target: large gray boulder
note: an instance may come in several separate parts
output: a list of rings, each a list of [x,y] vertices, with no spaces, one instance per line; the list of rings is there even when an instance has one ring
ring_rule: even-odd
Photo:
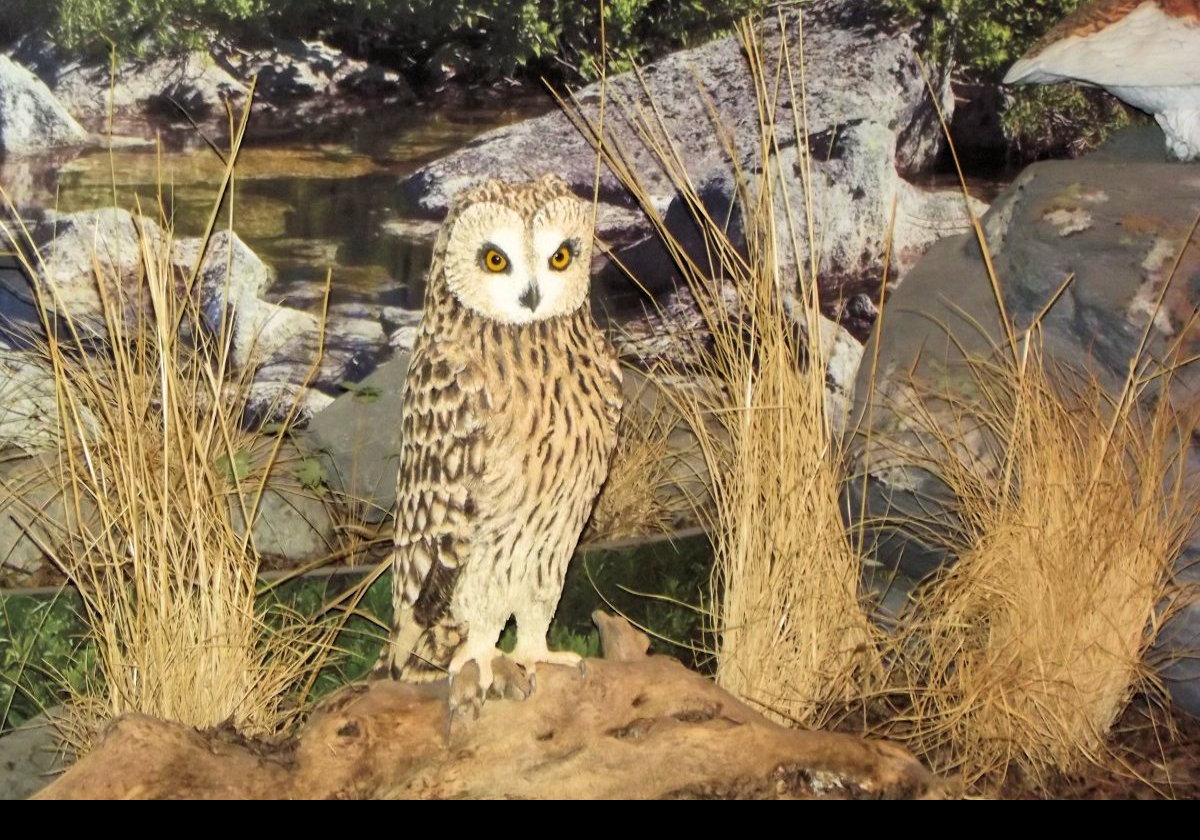
[[[332,555],[337,545],[337,536],[333,515],[334,509],[320,473],[320,463],[308,449],[287,440],[277,450],[252,519],[253,548],[261,555],[275,561],[282,559],[294,564],[312,561]],[[244,534],[245,522],[243,511],[250,511],[259,493],[259,471],[265,468],[271,446],[258,446],[249,461],[256,471],[242,482],[240,500],[236,492],[230,491],[228,498],[232,526],[240,535]]]
[[[348,383],[345,392],[312,418],[304,435],[304,445],[311,451],[320,452],[331,483],[364,522],[376,523],[391,515],[396,496],[396,481],[401,444],[400,419],[409,359],[408,352],[400,352],[358,383]]]
[[[272,291],[276,274],[232,231],[217,231],[205,245],[197,237],[172,241],[169,263],[180,294],[185,280],[194,274],[202,325],[214,334],[226,328],[230,329],[233,368],[253,371],[247,411],[253,417],[274,417],[286,414],[297,399],[304,417],[328,405],[343,379],[356,377],[387,349],[388,337],[378,318],[356,306],[331,306],[325,321],[316,311],[291,307],[285,293]],[[118,208],[51,216],[33,227],[32,238],[40,258],[30,258],[37,267],[44,305],[60,316],[68,316],[89,331],[102,332],[103,317],[97,274],[103,278],[112,301],[120,291],[127,319],[151,306],[143,287],[145,253],[157,254],[166,247],[167,236],[155,221]],[[39,329],[34,287],[16,265],[0,269],[0,293],[10,317],[24,322],[26,328]],[[0,330],[18,336],[21,327]]]
[[[148,112],[183,119],[184,112],[199,122],[224,116],[224,102],[239,104],[248,92],[248,87],[212,61],[210,57],[198,51],[148,60],[128,59],[119,61],[114,69],[110,62],[68,58],[44,42],[36,50],[38,57],[32,66],[52,88],[59,99],[93,131],[105,131],[111,112],[121,132],[135,129]],[[34,43],[29,43],[24,52],[35,51]]]
[[[298,400],[301,416],[307,417],[329,404],[345,377],[357,375],[367,358],[374,362],[387,345],[388,338],[379,319],[352,306],[330,305],[325,320],[311,308],[295,308],[286,294],[272,290],[276,274],[234,232],[221,231],[211,236],[203,255],[197,281],[203,316],[208,328],[216,334],[225,322],[232,326],[233,358],[236,368],[253,370],[248,410],[254,417],[281,416]],[[174,256],[177,269],[184,275],[193,270],[200,255],[200,239],[183,239],[175,245]]]
[[[59,147],[85,144],[88,140],[88,134],[56,98],[46,85],[28,70],[4,55],[0,55],[0,156],[36,153]]]
[[[1049,363],[1092,376],[1112,394],[1119,393],[1148,328],[1147,361],[1161,363],[1195,355],[1195,313],[1200,300],[1200,245],[1190,228],[1200,209],[1200,166],[1162,161],[1161,134],[1145,129],[1125,132],[1094,154],[1072,161],[1047,161],[1030,166],[995,202],[983,222],[1008,315],[1019,332],[1046,309],[1041,321],[1042,344]],[[875,541],[878,579],[888,607],[900,610],[912,585],[952,559],[935,533],[901,524],[935,520],[953,523],[954,500],[943,485],[914,464],[912,455],[929,438],[914,406],[923,387],[967,401],[980,398],[964,365],[964,354],[984,356],[1005,341],[998,310],[976,239],[966,234],[937,242],[887,300],[881,331],[865,354],[879,362],[859,370],[856,397],[859,433],[851,442],[860,478],[851,483],[847,508],[856,518],[860,510]],[[1200,602],[1193,602],[1160,634],[1159,653],[1170,663],[1160,671],[1178,704],[1200,715],[1200,661],[1194,657],[1200,637]],[[1176,371],[1163,397],[1192,417],[1200,390],[1200,369],[1193,362]],[[969,432],[959,440],[956,456],[986,471],[989,448],[986,435]],[[1176,567],[1184,580],[1200,578],[1200,538],[1194,538]],[[959,428],[947,403],[926,401],[936,425],[948,430]],[[1189,485],[1200,490],[1200,459],[1192,442],[1187,468]],[[1154,304],[1174,271],[1160,310]]]
[[[49,364],[43,357],[14,348],[0,336],[0,450],[17,450],[27,453],[43,451],[53,448],[59,440],[58,407],[59,396]]]
[[[823,324],[818,327],[837,357],[828,371],[832,408],[839,415],[850,397],[862,343],[869,331],[887,261],[891,278],[901,277],[934,240],[968,229],[967,207],[960,190],[928,189],[919,183],[940,152],[941,136],[936,105],[949,115],[953,105],[946,79],[935,79],[932,94],[917,63],[915,30],[890,20],[866,0],[818,0],[786,12],[782,27],[773,17],[759,27],[769,74],[777,71],[785,44],[799,74],[798,57],[803,50],[807,98],[807,142],[798,141],[789,86],[781,84],[774,114],[778,153],[774,163],[786,174],[792,210],[801,217],[799,243],[783,228],[777,236],[789,310],[798,313],[799,286],[808,269],[810,244],[803,217],[805,189],[802,173],[809,170]],[[672,235],[703,265],[708,258],[693,215],[637,127],[636,113],[658,128],[659,121],[712,218],[728,219],[739,189],[734,171],[744,172],[751,185],[763,166],[759,113],[753,76],[741,41],[732,36],[667,56],[636,77],[629,73],[611,79],[607,92],[594,83],[573,96],[586,118],[598,124],[602,95],[608,96],[603,118],[609,142],[622,151]],[[620,266],[597,252],[592,297],[597,311],[620,325],[621,352],[631,360],[690,355],[689,346],[664,346],[664,335],[691,335],[702,318],[668,252],[633,197],[610,170],[600,170],[597,237],[614,251]],[[527,179],[551,170],[562,176],[580,196],[592,197],[597,153],[567,114],[556,112],[494,131],[416,172],[402,184],[411,211],[440,219],[459,190],[486,178]],[[629,282],[626,270],[636,278],[651,300]],[[780,207],[775,215],[782,229],[789,215]]]
[[[9,583],[24,584],[42,569],[53,568],[45,549],[60,550],[63,544],[63,530],[75,518],[71,496],[59,480],[60,468],[56,454],[44,454],[26,458],[9,457],[0,462],[0,578]],[[87,517],[94,515],[94,507],[85,501]]]
[[[39,715],[0,737],[0,800],[22,800],[27,799],[50,782],[64,770],[66,763],[59,730],[52,718],[61,709],[55,708]]]
[[[929,92],[917,62],[915,30],[884,19],[874,5],[860,0],[816,0],[786,14],[784,35],[773,18],[761,26],[767,67],[777,68],[784,40],[795,62],[803,47],[807,93],[807,150],[799,155],[787,84],[781,86],[775,114],[780,166],[796,175],[793,200],[797,208],[803,200],[799,172],[811,160],[821,274],[838,290],[875,292],[882,276],[893,197],[897,202],[891,266],[902,272],[938,237],[966,229],[966,210],[958,190],[927,190],[916,182],[939,154],[941,139],[934,98],[949,116],[953,105],[945,79],[934,79],[935,93]],[[645,69],[642,80],[628,73],[610,79],[604,120],[608,133],[629,158],[653,204],[663,213],[676,201],[676,190],[630,119],[633,113],[658,116],[694,183],[725,189],[726,204],[732,199],[734,166],[751,175],[761,169],[761,140],[754,82],[739,39],[731,36],[669,56]],[[583,196],[592,196],[597,153],[564,112],[557,112],[488,133],[458,151],[419,170],[402,185],[411,208],[432,217],[443,215],[456,192],[484,178],[525,179],[553,170]],[[600,176],[598,237],[614,246],[652,292],[673,286],[664,249],[637,245],[654,241],[634,199],[612,172],[604,168]],[[588,119],[598,121],[603,90],[594,83],[573,96]],[[680,217],[680,229],[686,231],[689,221]],[[802,265],[807,254],[793,255]]]
[[[115,207],[54,216],[36,227],[31,234],[39,257],[29,259],[40,271],[41,288],[49,308],[84,322],[98,322],[103,312],[96,268],[106,284],[106,290],[113,300],[118,292],[132,305],[137,295],[142,274],[142,237],[146,240],[151,253],[163,248],[164,238],[161,228],[151,219]]]

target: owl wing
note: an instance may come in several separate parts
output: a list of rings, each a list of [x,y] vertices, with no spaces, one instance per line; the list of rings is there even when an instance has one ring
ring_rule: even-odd
[[[402,419],[403,436],[397,492],[395,550],[393,563],[395,607],[411,610],[411,622],[423,631],[445,618],[460,571],[467,558],[480,481],[483,470],[483,427],[492,402],[480,367],[465,355],[465,348],[453,342],[419,342],[410,363]]]

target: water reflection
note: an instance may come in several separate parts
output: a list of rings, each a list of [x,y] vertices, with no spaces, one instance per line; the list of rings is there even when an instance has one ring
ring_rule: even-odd
[[[468,104],[450,112],[414,107],[355,117],[331,131],[323,127],[320,138],[277,135],[258,143],[251,128],[240,156],[232,200],[222,208],[221,227],[230,226],[277,273],[272,299],[285,298],[290,305],[311,309],[319,305],[327,273],[332,273],[331,303],[359,308],[371,306],[421,307],[420,280],[428,265],[430,241],[391,224],[408,216],[397,187],[400,180],[426,162],[449,152],[489,129],[542,113],[552,107],[547,97],[539,95],[500,102]],[[153,144],[64,156],[11,159],[0,164],[0,182],[21,208],[56,208],[66,213],[116,204],[154,217],[160,206],[179,237],[199,235],[205,228],[225,165],[220,156],[198,139],[162,150]]]

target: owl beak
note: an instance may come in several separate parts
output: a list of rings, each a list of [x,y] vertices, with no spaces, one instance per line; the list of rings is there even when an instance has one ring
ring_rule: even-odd
[[[519,303],[532,312],[534,312],[542,299],[536,282],[531,282],[529,286],[524,290],[519,298]]]

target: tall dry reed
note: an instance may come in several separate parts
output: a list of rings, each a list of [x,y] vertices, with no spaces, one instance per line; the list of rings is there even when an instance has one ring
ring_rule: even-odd
[[[1021,356],[969,362],[978,397],[968,402],[937,400],[952,412],[915,413],[927,444],[908,460],[943,482],[953,497],[955,522],[942,529],[956,562],[925,584],[899,622],[894,661],[904,708],[881,731],[909,742],[938,769],[959,774],[972,790],[994,790],[1014,773],[1029,783],[1042,784],[1051,772],[1078,770],[1086,761],[1102,762],[1110,730],[1136,691],[1154,691],[1144,656],[1173,602],[1172,565],[1196,520],[1197,498],[1187,487],[1182,468],[1187,440],[1166,398],[1148,407],[1132,391],[1114,400],[1092,380],[1049,372],[1036,332],[1024,338]],[[985,453],[964,459],[963,435],[988,442]]]
[[[242,466],[254,435],[241,426],[249,370],[236,371],[232,356],[232,323],[204,327],[197,284],[202,260],[230,266],[231,255],[206,253],[224,199],[229,195],[244,119],[232,147],[196,265],[182,272],[175,263],[169,209],[160,202],[158,209],[165,235],[137,214],[137,277],[120,277],[105,260],[93,259],[93,277],[102,308],[98,319],[72,311],[54,278],[48,275],[14,211],[3,230],[34,282],[42,323],[33,347],[53,374],[58,404],[58,467],[51,479],[61,487],[67,510],[64,520],[44,523],[61,537],[44,547],[81,595],[99,666],[98,681],[74,700],[66,725],[76,748],[84,749],[99,723],[125,712],[139,712],[202,727],[229,722],[248,735],[280,732],[300,712],[306,684],[330,650],[330,631],[282,612],[267,617],[258,610],[257,579],[260,564],[249,529],[235,527],[235,507],[241,522],[254,522],[270,466],[245,475]]]
[[[729,218],[715,218],[705,205],[655,103],[642,85],[647,103],[610,102],[652,152],[692,214],[703,246],[689,249],[666,226],[619,141],[600,120],[569,106],[577,124],[593,141],[608,166],[635,195],[661,237],[703,318],[703,334],[681,334],[687,366],[664,361],[650,373],[694,432],[706,467],[711,503],[698,506],[714,542],[715,562],[711,588],[711,635],[718,683],[777,718],[806,725],[820,724],[831,705],[857,697],[879,677],[875,635],[858,593],[860,561],[843,527],[838,503],[841,474],[839,447],[826,400],[826,370],[829,348],[822,335],[815,262],[797,263],[792,255],[815,252],[814,198],[807,157],[802,178],[797,182],[780,162],[777,121],[785,120],[803,137],[802,68],[782,37],[778,54],[764,55],[757,28],[748,22],[739,29],[754,79],[761,120],[756,159],[765,163],[754,173],[741,172],[742,151],[729,147],[728,134],[714,114],[713,137],[724,140],[735,182],[744,240],[730,232]]]

